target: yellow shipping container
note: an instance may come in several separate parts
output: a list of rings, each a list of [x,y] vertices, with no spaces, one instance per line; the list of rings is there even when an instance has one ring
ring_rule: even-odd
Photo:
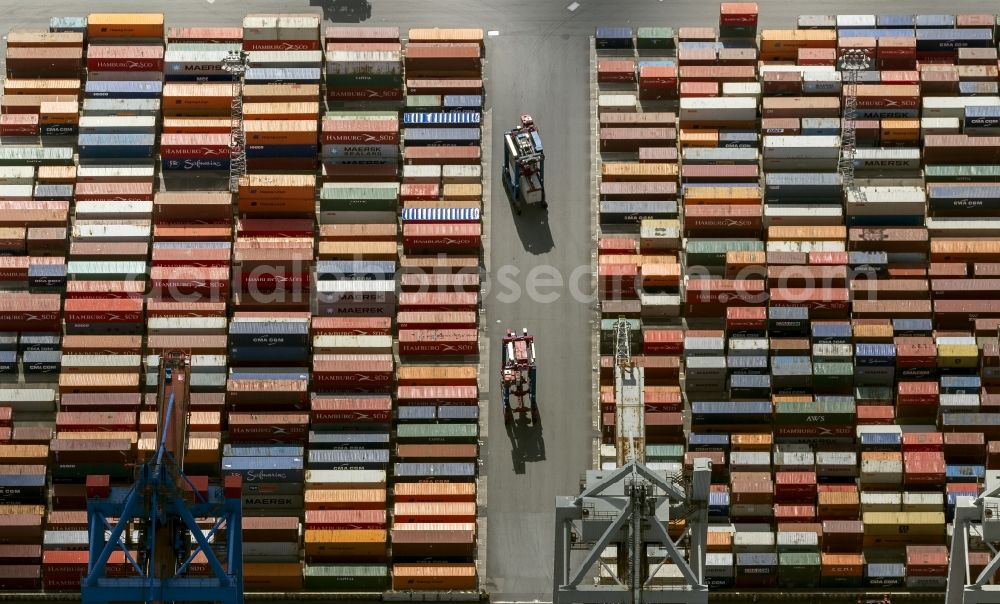
[[[322,530],[306,529],[304,533],[304,546],[306,556],[350,559],[355,558],[364,558],[368,559],[384,557],[386,552],[387,530],[369,529]]]
[[[906,142],[911,142],[919,139],[920,131],[920,121],[917,119],[883,119],[880,124],[881,128],[881,137],[883,141]]]
[[[679,138],[681,148],[690,147],[718,147],[718,130],[710,129],[680,129]]]
[[[449,183],[442,186],[442,196],[445,201],[478,201],[482,199],[482,185],[473,183]]]
[[[602,180],[608,182],[639,181],[656,181],[675,180],[678,173],[677,163],[669,163],[613,162],[602,163]]]
[[[844,241],[847,237],[847,228],[843,226],[770,226],[767,230],[767,238],[772,241]]]
[[[676,263],[670,264],[661,263],[653,264],[646,263],[641,265],[640,273],[643,287],[674,287],[679,284],[680,276],[680,265]]]
[[[946,344],[937,346],[937,363],[939,367],[977,368],[979,361],[979,351],[977,345],[973,344]]]
[[[684,202],[690,205],[707,205],[714,204],[741,205],[746,204],[757,205],[762,203],[762,191],[759,186],[720,187],[708,186],[706,187],[694,187],[685,193]]]
[[[320,241],[318,248],[318,255],[320,259],[341,260],[395,260],[397,256],[397,245],[395,241],[378,242],[358,241]]]

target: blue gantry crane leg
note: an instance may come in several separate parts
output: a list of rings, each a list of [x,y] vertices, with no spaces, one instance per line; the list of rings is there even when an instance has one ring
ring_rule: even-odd
[[[82,604],[104,604],[114,602],[218,602],[224,604],[243,604],[242,515],[241,485],[238,478],[227,478],[222,487],[211,487],[203,491],[183,471],[188,396],[190,379],[187,356],[182,354],[164,355],[161,359],[158,405],[158,447],[154,457],[139,467],[136,482],[130,487],[106,488],[106,480],[88,478],[88,514],[89,548],[88,571],[81,584]],[[111,553],[122,550],[132,570],[123,576],[108,576],[107,568]],[[138,556],[133,556],[123,537],[133,523],[142,527],[143,534],[138,547]],[[201,554],[210,571],[206,577],[190,575],[192,562]],[[213,519],[212,527],[205,533],[196,521],[200,519]],[[224,566],[213,546],[225,543]],[[189,545],[193,536],[196,545]]]

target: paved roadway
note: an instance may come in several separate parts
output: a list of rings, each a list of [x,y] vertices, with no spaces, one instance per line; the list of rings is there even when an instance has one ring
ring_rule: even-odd
[[[500,32],[488,40],[488,102],[492,117],[493,157],[500,157],[499,133],[513,126],[522,112],[531,112],[539,122],[547,154],[548,214],[512,215],[494,165],[488,167],[492,172],[491,274],[495,276],[503,266],[519,267],[520,275],[510,275],[523,291],[521,297],[506,296],[511,287],[495,286],[487,297],[485,321],[491,344],[492,407],[484,468],[488,478],[488,548],[486,585],[496,601],[551,600],[553,497],[576,493],[579,475],[591,464],[591,370],[589,305],[573,301],[567,288],[539,287],[540,293],[557,293],[559,300],[549,303],[534,301],[525,292],[526,276],[534,266],[551,266],[566,280],[575,268],[590,265],[589,200],[590,162],[588,44],[596,25],[713,25],[717,21],[718,3],[699,0],[580,0],[575,12],[566,8],[575,0],[374,0],[368,23],[416,27],[479,27]],[[542,409],[544,460],[517,462],[498,409],[496,344],[504,328],[524,326],[537,336],[541,365],[539,398]],[[352,0],[171,0],[157,6],[168,14],[168,25],[232,25],[248,12],[292,12],[322,8],[328,18],[339,15],[343,21],[360,19]],[[953,6],[930,0],[912,0],[902,3],[843,0],[835,4],[816,0],[761,0],[761,27],[793,27],[798,14],[890,12],[929,13],[953,11],[995,13],[995,2],[967,0]],[[4,2],[0,10],[0,32],[15,27],[44,27],[52,15],[80,15],[95,11],[120,12],[151,10],[155,3],[120,0],[36,0],[32,2]],[[541,448],[529,440],[526,453],[536,455]],[[588,281],[584,277],[579,284],[585,291]]]

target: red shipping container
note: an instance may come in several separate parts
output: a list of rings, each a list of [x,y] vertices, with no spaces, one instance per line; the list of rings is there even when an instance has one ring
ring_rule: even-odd
[[[129,201],[133,200],[146,201],[153,201],[153,182],[76,182],[74,195],[77,201],[87,200],[110,201]]]
[[[635,82],[636,78],[636,68],[634,60],[599,60],[597,68],[598,72],[598,81],[602,83],[631,82]]]
[[[323,120],[321,138],[322,144],[355,144],[378,145],[386,144],[393,145],[399,143],[399,124],[397,119],[360,119],[358,120]]]
[[[458,330],[430,329],[426,330],[399,330],[399,354],[404,355],[473,355],[478,353],[478,331],[474,329]]]
[[[392,335],[391,324],[392,320],[388,317],[311,317],[311,335]]]
[[[904,484],[908,486],[914,485],[941,486],[945,485],[945,477],[946,467],[943,454],[939,452],[909,452],[903,454],[904,470]]]
[[[444,311],[451,312],[458,311],[477,312],[479,304],[478,293],[472,292],[401,292],[398,297],[398,312],[415,311]]]
[[[720,24],[724,26],[756,26],[759,12],[757,3],[721,3],[720,8]]]
[[[986,441],[983,433],[969,432],[950,432],[943,435],[943,451],[948,464],[983,464],[986,456]]]
[[[133,323],[142,322],[146,319],[143,312],[144,300],[139,298],[91,299],[80,298],[76,299],[67,299],[65,303],[65,319],[67,323]]]
[[[392,360],[361,360],[353,361],[341,360],[340,357],[351,356],[355,355],[316,355],[313,359],[313,383],[325,390],[340,390],[352,392],[361,391],[384,391],[392,388],[394,364]],[[321,356],[334,357],[338,360],[322,360]]]
[[[408,249],[432,250],[459,250],[478,249],[481,245],[482,225],[477,223],[408,223],[403,225],[403,239],[404,247]]]
[[[398,312],[396,319],[398,329],[418,329],[432,327],[446,329],[466,329],[475,328],[478,317],[476,313],[467,311],[461,312],[410,312]]]
[[[767,311],[766,307],[730,306],[726,310],[726,328],[727,332],[751,331],[762,331],[766,329],[767,325]]]
[[[214,157],[229,158],[230,154],[230,134],[212,134],[208,133],[194,134],[175,134],[165,133],[161,135],[160,154],[164,157],[170,158],[175,157],[210,158]]]
[[[660,412],[679,412],[683,410],[683,402],[679,388],[675,390],[671,390],[663,389],[652,386],[644,390],[643,398],[644,408],[647,411]],[[611,402],[614,403],[614,394],[611,392]]]
[[[648,355],[651,354],[664,354],[679,355],[683,353],[684,333],[682,329],[646,329],[643,333],[643,353]]]
[[[319,40],[308,39],[296,40],[253,40],[243,39],[243,50],[254,51],[288,51],[319,50],[322,48]]]
[[[894,423],[895,415],[894,407],[887,405],[859,405],[856,409],[857,421],[858,425],[890,425]]]
[[[313,425],[333,423],[384,423],[391,420],[392,412],[392,400],[390,396],[375,395],[371,396],[352,397],[317,394],[312,398],[310,410],[310,420]]]
[[[153,72],[151,71],[163,71],[164,49],[162,45],[120,46],[89,44],[87,50],[87,70],[92,71]]]
[[[948,572],[948,551],[947,546],[907,545],[905,549],[906,553],[906,568],[907,576],[918,576],[931,577],[936,576],[945,577]]]
[[[137,427],[137,414],[127,412],[69,412],[61,411],[56,413],[56,431],[77,432],[134,432]]]
[[[440,404],[454,404],[463,405],[474,404],[478,402],[479,394],[477,386],[457,386],[398,386],[396,396],[397,403],[401,405]]]
[[[775,473],[775,501],[785,503],[810,503],[816,500],[816,472],[801,472],[779,471]]]
[[[801,505],[782,503],[777,503],[774,507],[774,514],[775,522],[792,524],[813,523],[816,521],[816,507],[811,505]]]
[[[904,453],[909,452],[943,452],[943,435],[939,432],[921,432],[917,433],[911,432],[907,432],[902,435],[902,450]]]
[[[384,529],[387,523],[386,510],[305,510],[304,522],[306,530],[323,530]]]
[[[680,97],[715,97],[719,96],[719,83],[715,82],[685,81],[680,83]]]
[[[327,87],[327,98],[333,100],[345,101],[368,100],[399,100],[403,98],[403,90],[401,87],[389,88],[337,88]]]
[[[899,382],[897,385],[897,401],[899,404],[912,405],[923,405],[936,406],[939,400],[938,387],[938,382],[926,381],[915,382]]]
[[[0,136],[38,136],[39,132],[39,116],[36,114],[21,114],[5,113],[0,116]]]
[[[305,442],[308,438],[310,416],[306,413],[285,414],[281,413],[239,413],[229,412],[228,417],[228,433],[232,442],[287,443],[298,443]]]

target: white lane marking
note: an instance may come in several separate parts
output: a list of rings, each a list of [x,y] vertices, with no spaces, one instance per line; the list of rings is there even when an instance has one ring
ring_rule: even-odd
[[[580,6],[579,2],[573,2],[573,3],[567,6],[567,10],[572,11],[570,12],[577,10]]]
[[[486,34],[490,37],[495,37],[500,35],[500,32],[497,30],[489,30]]]

